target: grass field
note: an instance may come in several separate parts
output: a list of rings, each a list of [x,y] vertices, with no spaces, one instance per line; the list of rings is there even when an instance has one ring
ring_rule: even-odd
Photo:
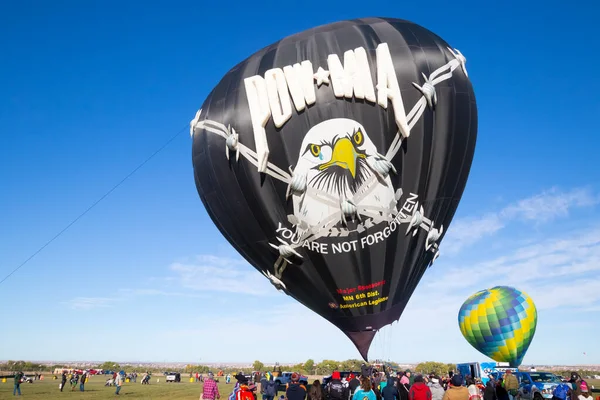
[[[166,383],[163,375],[154,375],[149,385],[141,385],[141,376],[138,377],[138,382],[123,383],[119,396],[115,396],[115,387],[104,387],[106,379],[104,376],[93,376],[85,385],[85,392],[79,392],[79,384],[72,393],[69,384],[61,393],[59,389],[59,380],[47,379],[30,384],[26,383],[21,384],[22,398],[39,400],[46,399],[111,399],[120,398],[133,399],[164,400],[171,399],[176,400],[191,399],[195,400],[199,399],[202,385],[198,383],[189,383],[189,377],[182,376],[182,383]],[[0,383],[0,399],[13,399],[13,379],[7,379],[6,383]],[[232,383],[228,385],[220,382],[219,389],[221,396],[221,400],[226,400],[233,387]],[[161,379],[158,384],[156,378]]]
[[[199,399],[202,385],[198,383],[190,383],[189,378],[182,376],[182,383],[166,383],[164,376],[154,375],[150,385],[141,385],[139,377],[137,383],[124,383],[119,396],[115,396],[115,387],[104,387],[105,376],[93,376],[85,386],[85,392],[80,392],[78,385],[75,391],[71,392],[70,387],[66,387],[63,392],[59,392],[59,380],[46,379],[42,381],[35,381],[33,384],[21,384],[22,398],[38,400],[47,399],[112,399],[124,397],[128,399],[167,400]],[[0,383],[0,399],[11,399],[13,390],[13,379],[8,379],[6,383]],[[221,400],[226,400],[234,385],[220,382],[219,389],[221,396]],[[596,388],[600,388],[600,380],[591,380],[587,382]],[[594,398],[598,397],[599,393],[595,393]],[[156,383],[158,378],[160,382]]]

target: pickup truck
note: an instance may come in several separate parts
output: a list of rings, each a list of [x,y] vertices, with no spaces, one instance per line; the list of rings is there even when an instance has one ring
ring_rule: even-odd
[[[548,372],[516,372],[515,375],[518,378],[520,386],[519,391],[519,397],[523,400],[535,400],[552,399],[553,395],[552,393],[556,386],[562,383],[558,377],[552,373]]]
[[[180,382],[181,380],[181,378],[180,373],[176,372],[168,372],[164,375],[166,375],[166,381],[167,383],[172,382]]]
[[[278,386],[285,385],[291,382],[291,380],[292,372],[283,372],[278,376],[274,378],[276,383]],[[300,377],[299,381],[307,386],[308,382],[308,378],[306,376],[300,375]]]

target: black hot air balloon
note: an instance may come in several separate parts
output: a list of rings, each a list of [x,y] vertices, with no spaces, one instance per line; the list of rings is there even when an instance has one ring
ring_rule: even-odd
[[[439,254],[439,244],[450,223],[466,185],[476,142],[477,110],[463,55],[429,30],[410,22],[396,19],[366,18],[323,25],[285,38],[259,51],[231,69],[211,92],[191,123],[194,174],[197,190],[212,220],[239,253],[281,290],[334,324],[351,339],[364,359],[377,330],[399,318],[424,272]]]

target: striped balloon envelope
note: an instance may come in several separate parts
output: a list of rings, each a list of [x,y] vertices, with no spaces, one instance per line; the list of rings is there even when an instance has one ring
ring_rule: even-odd
[[[458,316],[459,327],[463,335],[470,344],[483,354],[498,362],[509,362],[512,368],[520,365],[532,341],[536,330],[537,320],[537,311],[533,300],[525,293],[517,289],[506,286],[498,286],[490,289],[486,289],[478,292],[468,298],[461,307]]]

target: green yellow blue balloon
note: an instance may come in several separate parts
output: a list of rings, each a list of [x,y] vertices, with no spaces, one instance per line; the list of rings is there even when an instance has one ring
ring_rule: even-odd
[[[485,355],[498,362],[508,362],[511,366],[515,367],[520,365],[532,341],[536,330],[537,320],[537,311],[534,303],[530,296],[520,290],[506,286],[498,286],[493,288],[480,291],[469,297],[461,307],[458,316],[459,327],[463,335],[472,346]]]

